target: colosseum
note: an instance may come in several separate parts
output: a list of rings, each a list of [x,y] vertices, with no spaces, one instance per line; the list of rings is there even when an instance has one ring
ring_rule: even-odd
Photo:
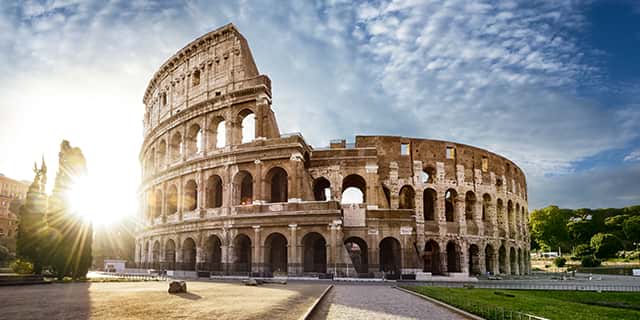
[[[285,134],[280,132],[272,106],[271,82],[268,76],[259,73],[246,39],[230,24],[199,37],[180,50],[163,64],[150,81],[145,93],[144,140],[140,153],[142,181],[139,191],[141,219],[145,222],[136,234],[136,263],[139,267],[166,270],[181,276],[232,276],[346,277],[429,280],[432,276],[459,277],[492,274],[525,274],[530,272],[526,175],[512,161],[486,150],[453,142],[392,136],[356,136],[354,142],[331,140],[328,147],[311,147],[299,133]]]

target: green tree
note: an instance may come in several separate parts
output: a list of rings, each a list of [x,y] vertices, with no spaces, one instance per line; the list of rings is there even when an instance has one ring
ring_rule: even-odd
[[[573,251],[573,256],[577,258],[581,258],[588,255],[592,255],[593,254],[593,250],[590,246],[589,244],[581,244],[577,246],[576,246]]]
[[[544,250],[554,250],[559,247],[565,250],[570,249],[570,239],[567,227],[567,225],[572,214],[572,210],[562,209],[556,206],[548,206],[548,207],[531,212],[530,219],[530,227],[532,239],[534,239],[540,246]]]
[[[620,240],[612,234],[598,233],[591,238],[590,244],[594,251],[596,258],[606,258],[614,256],[622,247]]]
[[[627,239],[632,242],[640,242],[640,215],[636,215],[638,216],[634,216],[630,217],[624,221],[623,226],[623,231]]]

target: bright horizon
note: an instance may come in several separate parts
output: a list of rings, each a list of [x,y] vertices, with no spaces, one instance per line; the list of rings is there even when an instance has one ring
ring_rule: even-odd
[[[142,141],[143,95],[149,80],[165,60],[196,37],[232,21],[248,41],[260,72],[269,76],[273,83],[273,107],[282,132],[299,132],[316,148],[337,137],[352,141],[357,134],[397,135],[448,140],[484,148],[514,160],[527,174],[530,210],[552,204],[568,207],[618,207],[640,203],[640,109],[637,98],[640,88],[640,67],[637,62],[640,48],[640,8],[629,1],[609,6],[602,2],[582,5],[540,5],[528,24],[528,11],[518,7],[492,6],[488,9],[453,1],[443,9],[428,2],[349,3],[331,2],[318,7],[293,2],[275,10],[265,2],[252,5],[220,4],[215,11],[195,4],[186,7],[140,1],[123,4],[84,1],[23,2],[18,4],[0,3],[0,120],[1,173],[13,179],[32,181],[32,166],[44,154],[49,170],[47,191],[51,190],[57,168],[59,145],[64,138],[83,150],[88,166],[87,193],[99,218],[105,221],[136,214],[140,169],[138,156]],[[605,33],[618,33],[620,42],[612,42]],[[491,25],[476,25],[477,21],[492,21]]]

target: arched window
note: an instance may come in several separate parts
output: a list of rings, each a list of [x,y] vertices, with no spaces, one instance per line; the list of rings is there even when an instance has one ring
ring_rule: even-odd
[[[414,209],[415,207],[415,193],[412,187],[407,185],[408,186],[403,186],[400,191],[399,198],[399,208],[402,209]]]
[[[491,201],[491,196],[488,194],[484,194],[483,196],[482,215],[482,220],[485,221],[489,218]]]
[[[445,196],[445,218],[447,222],[451,222],[455,221],[455,205],[457,195],[456,191],[452,189],[450,189],[446,191]]]
[[[172,137],[170,146],[170,150],[171,158],[173,161],[177,161],[181,159],[182,153],[182,135],[178,132],[176,132]]]
[[[162,191],[160,190],[156,190],[155,193],[155,197],[154,201],[155,203],[154,208],[154,212],[153,214],[155,219],[161,217],[162,213]]]
[[[460,251],[458,245],[452,241],[448,242],[446,247],[447,255],[447,271],[450,272],[460,272],[461,268],[460,259]]]
[[[234,181],[235,204],[245,205],[253,203],[253,179],[250,173],[246,171],[241,171],[236,174]]]
[[[195,70],[192,75],[192,86],[198,86],[200,83],[200,70]]]
[[[435,220],[436,205],[437,197],[437,192],[433,189],[429,188],[424,190],[423,197],[424,220],[431,221]]]
[[[321,234],[314,232],[309,232],[302,239],[303,248],[302,252],[303,260],[303,272],[321,273],[325,273],[327,268],[327,262],[326,241]]]
[[[476,198],[475,194],[471,191],[468,191],[465,196],[465,219],[468,220],[473,220],[475,211]]]
[[[215,116],[210,122],[208,128],[208,149],[211,150],[218,148],[223,148],[226,144],[226,123],[224,118],[220,116]]]
[[[173,240],[169,239],[165,245],[165,259],[166,269],[170,270],[174,270],[175,269],[176,257],[176,251],[175,243]]]
[[[196,258],[196,246],[195,241],[191,238],[186,238],[183,243],[182,250],[182,257],[183,261],[181,269],[190,271],[195,270]]]
[[[163,107],[167,105],[167,96],[165,92],[161,93],[160,94],[160,105]]]
[[[239,118],[241,125],[242,131],[241,129],[241,134],[240,143],[245,143],[253,141],[255,138],[255,116],[251,110],[245,109],[239,113]]]
[[[198,198],[197,184],[196,184],[195,180],[190,180],[186,183],[185,187],[184,198],[184,209],[188,211],[191,211],[196,210],[197,206]]]
[[[264,262],[265,272],[271,275],[275,272],[286,273],[288,270],[287,239],[281,234],[276,232],[271,234],[266,238],[264,248]]]
[[[342,196],[341,203],[345,204],[350,203],[362,203],[366,202],[366,180],[357,174],[353,174],[348,176],[343,179],[342,188]]]
[[[314,180],[314,199],[317,201],[326,201],[331,199],[331,194],[330,183],[326,178],[322,177],[321,177]]]
[[[267,194],[270,194],[270,202],[288,202],[288,177],[287,172],[283,169],[279,167],[275,167],[270,169],[266,176],[267,185],[265,190]]]
[[[187,155],[192,156],[201,152],[202,134],[202,130],[198,124],[193,124],[189,129],[187,137]]]
[[[432,167],[425,167],[421,173],[421,177],[422,183],[432,183],[434,182],[436,170]]]
[[[240,272],[249,272],[251,269],[252,257],[251,250],[252,245],[251,243],[251,239],[247,236],[243,234],[238,234],[233,242],[233,264],[235,271]]]
[[[177,189],[175,185],[171,185],[168,190],[167,195],[167,214],[169,215],[177,213],[177,207],[178,209],[177,202]]]
[[[158,165],[161,168],[165,166],[166,162],[166,158],[167,146],[165,140],[161,140],[158,145],[157,155]]]
[[[217,175],[213,175],[208,178],[207,183],[206,200],[206,204],[207,208],[217,208],[222,206],[223,196],[223,188],[222,179]]]

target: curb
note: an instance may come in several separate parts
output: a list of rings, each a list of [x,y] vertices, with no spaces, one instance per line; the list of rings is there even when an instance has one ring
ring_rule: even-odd
[[[299,318],[299,320],[307,320],[311,319],[311,317],[320,303],[331,289],[333,288],[333,285],[329,285],[323,292],[309,308],[305,313],[304,315]]]
[[[469,319],[478,320],[484,320],[484,318],[473,314],[435,299],[418,293],[413,291],[409,290],[396,286],[392,287],[404,292],[408,293],[433,303],[450,310],[463,316]]]

